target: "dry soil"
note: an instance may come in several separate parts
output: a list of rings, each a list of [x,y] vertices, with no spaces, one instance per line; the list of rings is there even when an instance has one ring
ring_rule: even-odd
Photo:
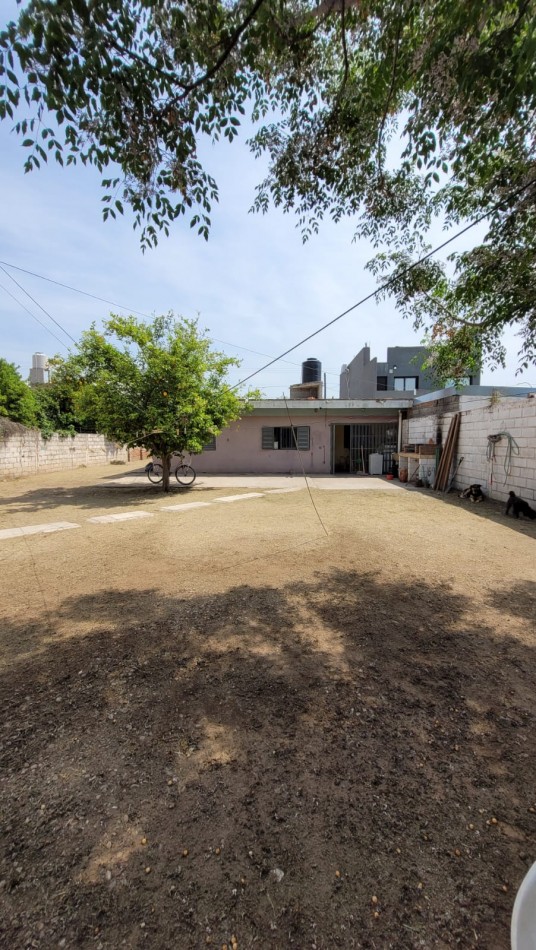
[[[516,889],[536,855],[536,784],[535,711],[536,523],[508,520],[492,502],[479,506],[422,492],[301,491],[166,512],[160,506],[213,500],[228,492],[206,486],[165,499],[153,488],[108,486],[117,468],[50,475],[0,484],[1,528],[59,521],[78,523],[76,530],[1,540],[1,742],[0,942],[7,948],[250,948],[509,948],[509,921]],[[90,516],[137,510],[154,517],[107,524],[89,523]]]

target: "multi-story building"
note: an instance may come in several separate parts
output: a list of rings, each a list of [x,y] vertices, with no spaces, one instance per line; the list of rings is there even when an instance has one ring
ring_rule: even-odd
[[[429,351],[424,346],[404,347],[388,347],[387,352],[387,360],[379,363],[376,358],[370,359],[370,347],[365,345],[349,364],[344,365],[341,372],[339,398],[344,399],[361,399],[394,396],[400,397],[401,393],[419,395],[441,389],[444,384],[435,378],[432,371],[423,367]],[[480,385],[480,372],[464,378],[461,385]]]

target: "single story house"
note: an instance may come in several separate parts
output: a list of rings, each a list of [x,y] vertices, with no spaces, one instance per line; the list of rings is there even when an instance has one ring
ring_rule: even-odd
[[[383,455],[383,472],[389,471],[392,453],[397,451],[402,411],[410,408],[414,402],[411,398],[365,399],[282,399],[254,401],[252,412],[232,424],[213,440],[195,460],[195,468],[201,473],[282,474],[305,474],[364,473],[369,472],[369,458],[371,454]]]
[[[424,395],[350,400],[309,397],[255,401],[251,412],[224,430],[194,459],[194,466],[200,474],[299,474],[322,475],[378,473],[378,461],[383,475],[390,471],[393,454],[407,444],[435,443],[439,431],[444,442],[454,412],[461,413],[461,428],[457,447],[455,487],[464,488],[474,482],[480,483],[487,494],[503,501],[511,488],[530,501],[536,501],[536,390],[508,387],[468,386],[458,390],[452,387]],[[431,468],[434,458],[426,458],[427,469]],[[427,478],[434,474],[426,471]]]

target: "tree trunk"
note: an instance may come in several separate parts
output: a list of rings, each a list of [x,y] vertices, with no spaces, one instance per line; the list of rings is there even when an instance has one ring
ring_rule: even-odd
[[[170,488],[170,468],[171,456],[169,453],[165,454],[163,453],[161,456],[162,467],[163,471],[163,492],[169,492]]]

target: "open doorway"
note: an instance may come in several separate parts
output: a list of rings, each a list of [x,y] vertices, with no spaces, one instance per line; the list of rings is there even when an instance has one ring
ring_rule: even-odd
[[[392,453],[397,451],[397,423],[393,421],[384,423],[334,424],[332,428],[332,461],[331,470],[333,474],[368,474],[370,466],[369,458],[372,453],[381,454],[383,458],[383,474],[387,473],[391,470],[392,458]]]

